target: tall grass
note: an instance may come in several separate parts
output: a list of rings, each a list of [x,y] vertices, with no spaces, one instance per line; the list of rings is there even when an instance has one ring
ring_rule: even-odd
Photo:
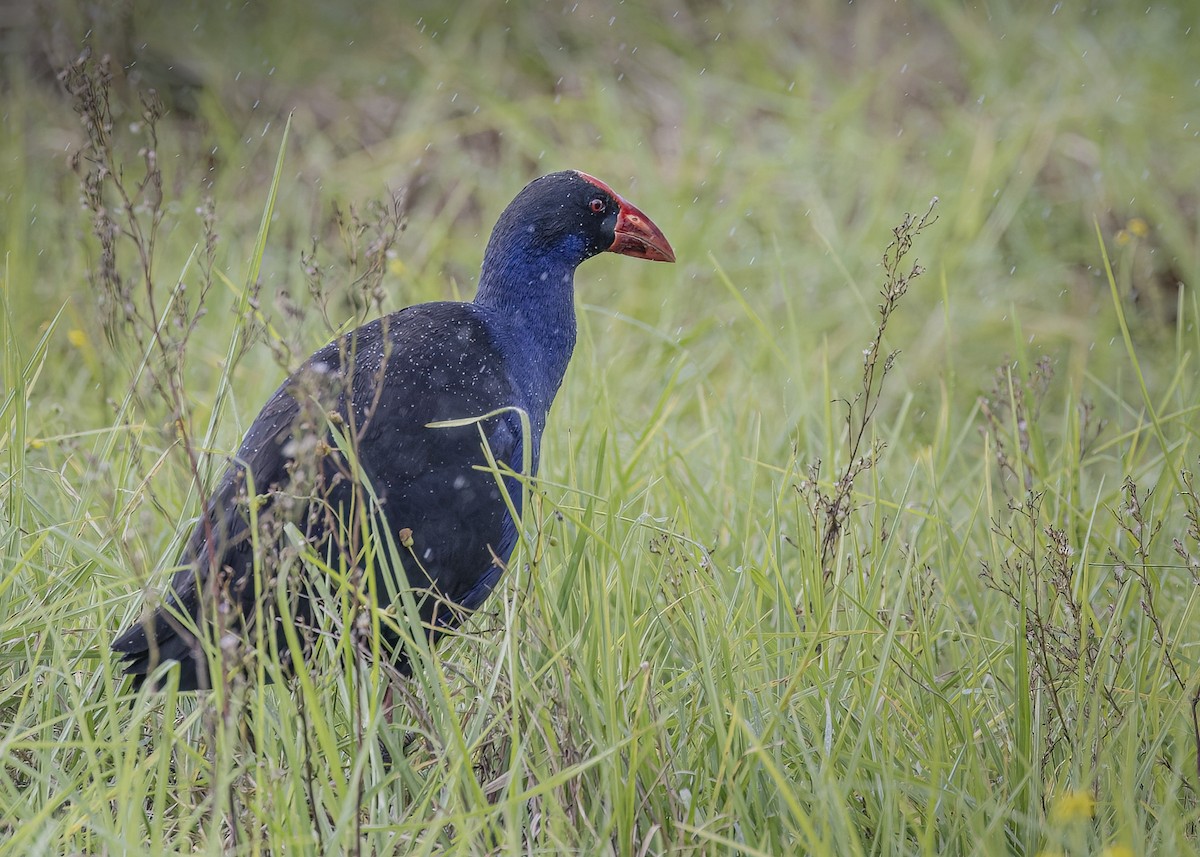
[[[132,3],[123,14],[63,2],[40,37],[8,42],[4,80],[0,440],[0,853],[46,853],[1197,854],[1200,531],[1197,461],[1200,245],[1193,188],[1200,186],[1193,77],[1200,53],[1184,7],[1133,12],[895,4],[465,5],[363,3],[185,10]],[[427,299],[470,297],[490,223],[529,177],[571,165],[606,178],[663,226],[681,260],[673,269],[599,258],[578,272],[579,345],[551,419],[519,546],[502,589],[457,637],[433,652],[414,644],[415,677],[403,682],[342,635],[288,682],[265,657],[257,680],[207,695],[132,696],[107,645],[174,563],[207,489],[270,391],[309,351],[378,312]],[[125,206],[106,184],[87,212],[88,136],[34,44],[60,65],[76,59],[89,29],[93,63],[111,53],[111,126],[98,142],[131,192]],[[920,216],[937,195],[936,220],[914,236],[903,265],[880,264],[907,212]],[[360,616],[335,561],[325,571],[332,623]],[[101,231],[115,225],[107,280]]]

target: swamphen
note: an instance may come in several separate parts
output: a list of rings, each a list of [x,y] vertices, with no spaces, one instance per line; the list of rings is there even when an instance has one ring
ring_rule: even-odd
[[[112,644],[139,688],[160,662],[178,661],[180,690],[210,688],[209,662],[194,630],[236,647],[253,637],[255,616],[268,617],[282,653],[288,650],[276,610],[263,608],[275,598],[268,552],[279,551],[284,523],[291,520],[323,556],[342,557],[349,568],[362,559],[349,510],[369,508],[375,521],[390,531],[402,559],[403,577],[382,564],[375,591],[388,594],[407,584],[420,604],[422,619],[432,631],[455,626],[467,612],[477,609],[495,586],[515,546],[518,532],[494,472],[487,465],[480,428],[495,459],[520,472],[526,442],[535,474],[546,416],[569,363],[576,337],[572,279],[577,265],[604,250],[655,261],[674,262],[674,252],[658,227],[604,183],[579,171],[543,175],[524,188],[501,215],[487,244],[477,295],[471,303],[437,302],[413,306],[364,325],[318,351],[274,393],[248,431],[234,459],[211,494],[166,594]],[[311,618],[311,595],[292,593],[293,617]],[[480,423],[448,427],[429,424],[495,414]],[[507,478],[508,493],[520,514],[519,483]],[[525,435],[515,407],[528,416],[529,435]],[[260,537],[251,532],[252,506]],[[388,646],[397,647],[396,634],[386,635]],[[402,650],[396,660],[408,670]]]

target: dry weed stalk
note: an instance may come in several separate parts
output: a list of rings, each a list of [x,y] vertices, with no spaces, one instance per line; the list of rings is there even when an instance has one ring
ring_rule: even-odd
[[[881,260],[884,276],[874,336],[863,352],[863,366],[859,390],[851,400],[846,400],[845,433],[847,457],[845,465],[829,490],[820,483],[821,462],[817,460],[808,466],[805,478],[797,487],[807,505],[820,547],[820,562],[823,578],[827,585],[834,576],[834,561],[848,520],[853,510],[853,493],[856,480],[874,467],[884,447],[883,441],[873,441],[867,450],[870,427],[880,402],[884,384],[895,363],[899,350],[883,353],[882,342],[890,320],[913,282],[926,270],[914,261],[910,267],[906,261],[916,238],[937,220],[934,211],[938,201],[935,196],[922,216],[906,213],[900,224],[893,228],[893,239],[885,249]]]

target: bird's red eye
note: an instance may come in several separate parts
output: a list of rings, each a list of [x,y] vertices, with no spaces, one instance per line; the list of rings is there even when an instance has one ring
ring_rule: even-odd
[[[590,201],[590,209],[595,213],[600,213],[604,211],[606,206],[603,200],[597,198]]]

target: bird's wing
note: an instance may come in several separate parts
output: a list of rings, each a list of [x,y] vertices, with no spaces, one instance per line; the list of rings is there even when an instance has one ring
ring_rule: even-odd
[[[521,419],[511,408],[526,406],[486,325],[469,305],[447,303],[418,306],[401,324],[380,332],[380,340],[388,350],[387,371],[379,378],[374,357],[375,339],[360,341],[357,352],[367,358],[355,372],[356,424],[360,427],[359,460],[379,499],[392,532],[410,531],[414,543],[402,556],[408,586],[415,590],[432,589],[443,600],[470,609],[478,607],[500,576],[494,558],[506,563],[516,541],[516,526],[502,495],[506,490],[520,513],[520,485],[515,479],[500,479],[487,469],[484,441],[496,462],[520,471],[523,439]],[[434,424],[497,413],[477,423],[454,426]]]
[[[207,686],[207,663],[195,632],[211,632],[204,615],[222,596],[235,623],[247,624],[255,614],[258,594],[248,502],[253,499],[262,532],[288,514],[312,540],[338,535],[327,512],[342,515],[351,505],[355,481],[364,476],[370,483],[397,544],[402,529],[413,533],[413,546],[401,555],[405,580],[385,570],[392,592],[398,583],[437,596],[426,601],[425,620],[450,624],[448,604],[474,609],[486,598],[496,581],[515,544],[517,531],[495,474],[486,471],[479,426],[431,427],[431,423],[480,416],[522,402],[485,325],[468,305],[447,303],[415,306],[362,327],[319,350],[277,390],[249,429],[234,459],[214,489],[184,551],[180,566],[162,600],[112,644],[127,659],[126,672],[143,676],[164,660],[181,661],[181,690]],[[492,454],[497,461],[520,470],[523,438],[520,418],[510,410],[480,423]],[[520,510],[520,484],[510,479],[502,483]],[[339,443],[354,445],[358,471],[339,450]],[[339,442],[328,430],[331,420],[342,437]]]

